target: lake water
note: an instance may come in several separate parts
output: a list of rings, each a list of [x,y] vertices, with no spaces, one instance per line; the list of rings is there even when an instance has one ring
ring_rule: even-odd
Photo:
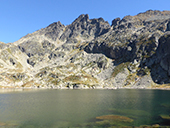
[[[0,126],[5,127],[21,127],[25,128],[36,127],[34,128],[42,127],[40,128],[47,127],[51,128],[60,127],[99,127],[122,126],[132,126],[151,125],[158,124],[164,126],[170,126],[170,120],[162,118],[163,116],[167,117],[170,113],[170,91],[166,90],[143,90],[123,89],[118,90],[40,90],[24,91],[0,92]],[[104,117],[105,114],[105,119],[98,119]]]

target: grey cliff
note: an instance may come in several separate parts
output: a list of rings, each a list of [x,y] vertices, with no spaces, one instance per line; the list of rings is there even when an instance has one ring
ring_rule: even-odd
[[[117,18],[113,20],[111,25],[102,18],[93,19],[89,19],[90,16],[82,14],[69,25],[65,26],[60,21],[53,23],[46,27],[25,36],[13,43],[6,43],[0,42],[0,88],[41,88],[82,89],[97,88],[101,89],[130,88],[170,88],[170,11],[158,11],[149,10],[143,13],[140,13],[134,16],[125,16],[123,19]]]

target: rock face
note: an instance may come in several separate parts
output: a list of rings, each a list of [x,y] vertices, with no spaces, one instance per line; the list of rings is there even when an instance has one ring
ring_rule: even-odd
[[[169,87],[170,79],[170,11],[154,11],[150,10],[143,13],[141,13],[135,16],[125,16],[123,19],[117,18],[113,20],[111,25],[102,18],[94,19],[89,19],[89,15],[81,15],[74,21],[70,25],[66,26],[60,22],[56,22],[46,27],[25,36],[16,42],[7,44],[0,42],[0,87],[3,88],[29,87],[48,88],[84,88],[82,89],[91,88],[151,88],[162,87],[166,88]]]

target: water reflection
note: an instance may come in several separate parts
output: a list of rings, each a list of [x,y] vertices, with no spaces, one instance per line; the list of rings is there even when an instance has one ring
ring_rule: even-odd
[[[0,93],[0,127],[2,122],[7,123],[12,122],[15,124],[21,125],[25,127],[32,125],[36,127],[47,127],[60,126],[64,127],[71,126],[85,126],[94,125],[98,126],[100,124],[105,123],[110,126],[115,125],[112,119],[98,121],[96,118],[106,115],[111,115],[107,117],[118,117],[122,116],[135,120],[125,125],[135,126],[159,124],[164,125],[165,121],[160,117],[161,113],[165,115],[170,114],[170,107],[167,106],[170,105],[169,97],[170,99],[170,91],[156,90],[37,90],[35,91],[10,92]],[[120,125],[121,120],[117,123]],[[117,114],[119,116],[113,116]]]

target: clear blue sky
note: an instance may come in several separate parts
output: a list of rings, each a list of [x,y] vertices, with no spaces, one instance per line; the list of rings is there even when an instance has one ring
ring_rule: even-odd
[[[163,11],[164,10],[170,10],[170,0],[0,0],[0,41],[7,43],[8,42],[13,42],[19,40],[23,36],[29,33],[31,33],[37,30],[45,27],[54,22],[61,21],[62,24],[66,25],[70,24],[81,14],[89,14],[90,19],[102,17],[103,18],[110,23],[113,19],[118,17],[122,18],[127,15],[135,15],[141,12],[144,12],[150,9]]]

